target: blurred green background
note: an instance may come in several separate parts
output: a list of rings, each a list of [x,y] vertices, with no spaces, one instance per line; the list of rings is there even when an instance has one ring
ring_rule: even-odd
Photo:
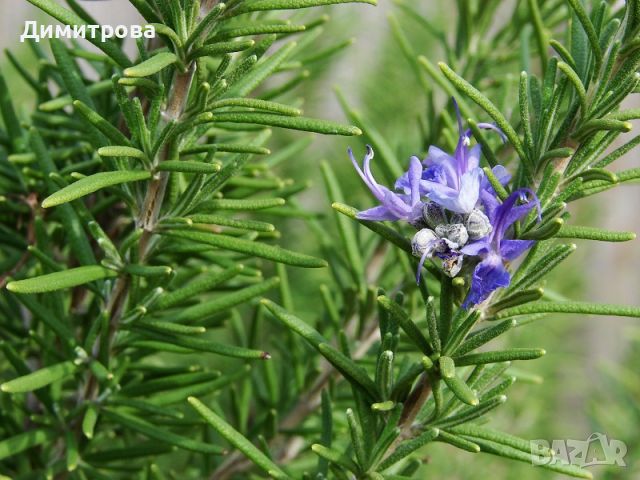
[[[597,479],[640,479],[640,374],[640,332],[633,319],[607,317],[553,316],[511,332],[506,340],[513,346],[538,346],[547,349],[547,356],[522,368],[544,381],[519,385],[507,403],[493,415],[493,426],[526,438],[583,440],[596,431],[623,441],[628,445],[627,467],[591,467]],[[352,38],[355,42],[330,59],[317,62],[310,78],[290,95],[299,101],[309,116],[346,121],[333,89],[337,86],[352,105],[381,132],[401,160],[423,152],[418,117],[426,111],[427,99],[391,32],[388,15],[394,15],[415,52],[435,63],[445,58],[430,34],[416,22],[411,20],[391,1],[379,0],[379,7],[348,5],[326,9],[332,18],[317,41],[319,48]],[[553,274],[548,286],[571,299],[640,305],[640,250],[637,241],[621,244],[579,242],[577,252]],[[297,182],[311,181],[311,187],[300,196],[303,207],[318,213],[322,226],[332,232],[330,200],[324,194],[319,167],[321,159],[329,161],[340,177],[349,204],[366,209],[373,201],[352,168],[345,151],[349,145],[361,156],[367,133],[360,139],[314,138],[312,144],[287,165],[282,165],[280,174]],[[466,454],[438,442],[429,447],[424,472],[429,478],[464,479],[476,478],[523,479],[554,479],[551,472],[487,456]],[[640,202],[640,187],[628,185],[573,204],[572,213],[579,223],[612,229],[640,231],[640,216],[636,207]],[[34,60],[26,45],[18,41],[26,20],[48,21],[25,0],[1,0],[0,5],[0,48],[12,50],[28,69]],[[126,0],[82,2],[100,22],[113,25],[140,23],[139,17]],[[312,312],[317,302],[315,288],[324,273],[293,269],[288,273],[297,289],[294,300],[298,310]],[[450,0],[414,0],[411,4],[441,29],[455,25],[457,14]],[[303,221],[282,219],[279,228],[285,233],[281,242],[310,253],[319,247],[311,231]],[[26,120],[34,106],[30,94],[4,56],[0,64],[9,82],[12,97]],[[268,146],[275,151],[302,137],[302,134],[275,132]],[[618,163],[614,170],[638,166],[638,154],[633,152]],[[495,21],[503,22],[511,10],[512,1],[504,1]],[[448,98],[440,91],[433,100],[442,108],[448,107]]]

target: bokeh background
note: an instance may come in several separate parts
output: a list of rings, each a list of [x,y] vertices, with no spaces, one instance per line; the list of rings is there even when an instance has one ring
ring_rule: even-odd
[[[522,367],[532,376],[532,382],[513,388],[509,402],[494,414],[493,425],[526,438],[583,440],[596,431],[623,441],[628,445],[627,467],[593,467],[596,478],[635,479],[640,477],[640,343],[639,320],[623,318],[554,315],[515,331],[507,340],[512,346],[541,346],[549,353],[542,359]],[[416,51],[435,63],[443,58],[432,38],[414,22],[407,20],[391,0],[379,0],[379,6],[346,5],[326,9],[331,18],[319,43],[353,38],[353,44],[332,58],[318,64],[309,81],[294,92],[307,115],[342,121],[346,120],[333,90],[338,86],[353,106],[373,123],[402,159],[421,150],[417,118],[426,107],[426,99],[390,31],[389,15],[395,16]],[[577,252],[554,273],[548,287],[572,299],[640,305],[640,251],[637,240],[622,245],[579,241]],[[371,199],[352,170],[345,152],[348,145],[362,152],[367,132],[362,140],[332,138],[315,138],[312,144],[281,172],[284,176],[312,183],[302,198],[305,207],[319,214],[330,229],[330,202],[322,187],[319,165],[321,159],[330,161],[342,180],[348,203],[364,209],[371,204]],[[476,478],[523,479],[548,479],[556,476],[549,472],[487,456],[464,454],[443,444],[434,444],[427,459],[429,478],[464,479]],[[640,186],[627,185],[570,205],[575,223],[640,232]],[[34,60],[26,45],[18,41],[26,20],[51,23],[25,0],[0,0],[0,48],[10,50],[28,67]],[[82,1],[89,12],[101,23],[130,25],[143,22],[127,0]],[[32,97],[3,54],[0,64],[10,86],[12,97],[26,120],[34,106]],[[414,0],[411,4],[438,25],[456,24],[452,0]],[[305,224],[294,222],[282,231],[295,233],[282,241],[298,244],[303,239],[304,250],[316,248]],[[293,285],[301,285],[296,297],[297,306],[312,309],[313,299],[305,297],[305,283],[310,281],[310,271],[295,271]],[[275,132],[269,146],[275,151],[302,135]],[[632,152],[615,164],[613,171],[639,166],[640,153]],[[506,0],[498,12],[510,13],[513,2]],[[444,107],[447,99],[443,93],[435,100]],[[636,100],[625,105],[638,107],[640,102]],[[622,137],[630,139],[634,132]]]

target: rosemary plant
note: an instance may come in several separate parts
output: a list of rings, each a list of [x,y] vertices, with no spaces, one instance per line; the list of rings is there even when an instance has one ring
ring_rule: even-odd
[[[435,442],[530,464],[535,461],[529,440],[484,425],[521,375],[510,363],[540,358],[546,352],[538,347],[508,348],[508,334],[515,328],[537,329],[536,320],[553,313],[640,316],[640,307],[571,301],[543,289],[546,278],[577,248],[569,240],[633,241],[635,234],[572,224],[569,203],[640,178],[638,168],[613,172],[607,167],[640,143],[640,137],[624,138],[640,111],[620,107],[640,84],[640,1],[631,0],[621,7],[595,2],[590,9],[577,0],[457,1],[455,36],[431,23],[413,3],[397,0],[390,28],[405,58],[406,75],[415,77],[428,108],[420,120],[422,138],[410,160],[397,156],[383,132],[338,94],[351,126],[303,116],[291,92],[350,42],[323,36],[327,16],[313,12],[342,0],[129,0],[160,37],[138,41],[136,61],[125,55],[121,41],[94,42],[101,52],[51,38],[50,51],[31,41],[37,72],[9,56],[37,100],[31,117],[19,118],[4,78],[0,74],[0,201],[0,272],[0,474],[10,478],[172,478],[215,479],[274,478],[401,479],[430,477],[422,457],[442,454]],[[344,180],[335,170],[348,156],[321,163],[323,181],[335,213],[326,219],[306,210],[298,196],[309,185],[281,178],[278,170],[286,161],[313,162],[306,136],[272,153],[266,146],[272,127],[332,135],[363,135],[369,146],[354,145],[350,160],[379,203],[361,211],[344,203]],[[28,0],[58,21],[71,26],[97,24],[76,1]],[[445,62],[437,63],[434,52],[417,52],[405,32],[419,27],[438,41]],[[549,461],[537,468],[584,479],[592,475],[578,466]],[[511,22],[493,21],[507,5]],[[320,252],[304,240],[316,237]],[[324,274],[289,267],[318,268]],[[535,455],[553,456],[550,448]]]

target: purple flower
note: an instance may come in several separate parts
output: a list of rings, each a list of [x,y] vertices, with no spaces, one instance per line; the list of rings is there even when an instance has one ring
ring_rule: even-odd
[[[442,268],[446,275],[450,277],[455,277],[462,268],[463,256],[458,249],[468,241],[468,234],[461,224],[454,225],[440,226],[434,231],[428,228],[424,228],[418,231],[414,236],[412,240],[412,254],[420,259],[418,265],[416,273],[416,284],[420,282],[422,268],[427,258],[433,258],[434,256],[440,259]]]
[[[423,204],[420,199],[419,185],[422,172],[422,165],[416,157],[411,157],[408,171],[406,175],[408,185],[404,193],[396,193],[377,183],[370,169],[370,163],[374,156],[372,147],[367,144],[367,153],[364,158],[362,169],[355,159],[352,150],[348,148],[348,153],[357,172],[381,205],[368,209],[357,214],[358,219],[375,221],[392,220],[404,220],[414,225],[421,220]]]
[[[483,170],[479,167],[481,146],[477,144],[470,148],[471,140],[471,129],[463,130],[462,120],[457,103],[453,100],[456,110],[459,133],[459,140],[453,156],[434,146],[430,146],[423,164],[426,168],[422,173],[419,185],[420,194],[426,196],[446,209],[455,213],[466,214],[471,212],[476,206],[478,202],[482,185],[486,182]],[[408,173],[398,179],[395,185],[396,189],[403,189],[407,194],[410,187]],[[481,123],[477,125],[481,128],[496,130],[504,140],[502,132],[493,124]]]
[[[377,183],[371,172],[371,161],[375,153],[369,145],[361,167],[355,159],[350,148],[348,154],[359,175],[377,199],[380,205],[357,214],[357,218],[371,221],[404,220],[418,229],[412,240],[412,254],[419,258],[416,279],[419,283],[422,266],[427,259],[441,262],[442,272],[454,278],[469,260],[477,264],[473,273],[471,289],[462,307],[467,308],[485,300],[495,289],[509,285],[510,275],[504,264],[516,258],[532,245],[532,241],[505,238],[512,224],[526,214],[540,204],[532,191],[525,189],[516,191],[502,203],[498,200],[496,192],[480,167],[481,145],[471,146],[472,131],[463,129],[462,120],[457,104],[453,101],[456,109],[459,137],[455,152],[451,155],[434,146],[430,147],[426,158],[422,162],[415,156],[411,156],[408,170],[395,182],[395,192]],[[497,165],[492,172],[502,185],[507,185],[511,177],[504,167]],[[494,124],[480,123],[479,128],[495,130],[506,142],[504,134]]]
[[[468,244],[461,249],[462,254],[473,256],[479,256],[483,259],[476,267],[472,276],[471,288],[463,305],[463,309],[483,302],[495,289],[508,286],[510,282],[510,275],[503,262],[513,261],[533,245],[534,241],[528,240],[506,239],[505,235],[513,223],[522,218],[531,211],[534,207],[540,209],[539,201],[531,189],[524,188],[514,191],[501,205],[496,198],[490,195],[483,196],[485,211],[493,227],[492,231],[487,237]],[[517,205],[519,199],[523,204]]]

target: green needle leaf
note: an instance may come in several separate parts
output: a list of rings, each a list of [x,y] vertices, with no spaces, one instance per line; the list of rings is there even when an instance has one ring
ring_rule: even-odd
[[[240,113],[230,112],[215,113],[213,117],[213,122],[222,122],[237,123],[254,124],[292,129],[330,135],[357,136],[362,134],[361,130],[354,126],[348,126],[335,122],[304,117],[294,117],[274,114],[253,112]]]
[[[583,182],[587,182],[591,181],[600,180],[609,183],[618,183],[618,177],[613,173],[607,170],[598,168],[590,168],[586,170],[577,174],[569,179],[565,180],[565,184],[570,185],[573,180],[577,178],[582,178]]]
[[[222,167],[218,164],[213,164],[194,161],[167,160],[162,162],[157,166],[157,170],[164,171],[204,174],[213,174],[219,172]]]
[[[235,15],[251,12],[258,11],[307,8],[328,5],[332,5],[346,3],[366,3],[372,5],[377,5],[377,0],[253,0],[255,1],[242,3],[238,8],[230,11]]]
[[[429,334],[431,344],[435,352],[439,353],[442,347],[438,329],[438,319],[436,313],[434,302],[434,297],[430,296],[427,299],[425,307],[426,307],[426,314],[427,326]]]
[[[189,397],[188,402],[218,433],[259,467],[263,469],[266,473],[276,479],[289,479],[288,475],[268,457],[256,447],[245,437],[195,397]]]
[[[286,325],[285,326],[301,336],[316,348],[323,343],[327,343],[327,340],[315,329],[297,317],[275,303],[266,299],[262,299],[261,303],[279,320]]]
[[[207,339],[197,338],[190,336],[176,334],[175,332],[167,333],[152,332],[144,328],[133,326],[132,329],[141,334],[147,337],[195,352],[200,351],[230,357],[246,359],[254,359],[267,360],[271,358],[269,354],[264,351],[244,348],[224,343],[215,342]]]
[[[505,309],[511,307],[534,301],[540,299],[543,295],[545,291],[541,288],[537,288],[535,289],[518,291],[499,300],[491,305],[488,310],[491,314]]]
[[[79,457],[77,441],[75,435],[68,430],[65,433],[66,460],[67,471],[71,472],[77,469]]]
[[[305,31],[306,27],[303,25],[293,25],[285,24],[281,25],[277,24],[272,25],[268,24],[248,24],[237,28],[222,28],[208,41],[214,41],[244,36],[268,34],[273,34],[296,33]]]
[[[384,470],[392,466],[415,451],[437,438],[440,434],[440,430],[436,428],[430,428],[430,429],[419,435],[415,438],[401,443],[395,451],[382,461],[378,468],[380,470]]]
[[[531,453],[531,442],[506,433],[482,426],[471,424],[464,424],[449,429],[454,433],[486,440],[513,448],[527,453]],[[539,454],[550,457],[553,457],[553,450],[548,449],[540,449]]]
[[[141,159],[147,158],[144,152],[136,148],[125,146],[107,146],[99,148],[97,152],[100,156],[107,157],[127,157]]]
[[[258,99],[248,98],[228,98],[216,101],[208,105],[208,109],[213,110],[225,107],[237,107],[254,108],[260,110],[264,110],[269,112],[282,114],[290,116],[298,116],[301,114],[301,110],[290,106],[275,102]]]
[[[204,301],[181,311],[175,318],[176,322],[190,323],[200,319],[231,308],[237,305],[248,303],[253,298],[263,295],[280,284],[280,280],[277,276],[268,280],[210,300]]]
[[[141,320],[135,323],[138,328],[144,328],[161,333],[172,334],[180,334],[185,335],[206,333],[206,328],[201,326],[184,325],[176,323],[160,321]]]
[[[499,198],[503,201],[509,196],[509,194],[504,187],[500,182],[500,180],[496,177],[491,168],[485,167],[484,166],[483,170],[487,178],[491,185],[494,189]]]
[[[318,444],[313,444],[311,447],[312,451],[321,457],[336,465],[338,465],[348,471],[355,473],[359,472],[360,470],[357,464],[350,458],[346,455],[334,449]]]
[[[472,351],[488,342],[516,326],[516,320],[506,320],[497,325],[480,330],[467,338],[455,351],[456,356],[460,356]]]
[[[378,400],[379,396],[376,385],[370,378],[365,370],[348,357],[327,343],[320,343],[318,347],[319,352],[345,377],[362,390],[367,393],[372,400]]]
[[[319,332],[309,325],[277,304],[264,298],[261,302],[271,313],[287,327],[304,338],[316,349],[339,371],[348,379],[361,388],[374,400],[378,400],[377,386],[369,377],[366,371],[352,360],[327,343],[328,342]]]
[[[125,136],[113,125],[107,120],[80,100],[75,100],[73,104],[75,111],[88,121],[115,145],[120,145],[131,146],[129,139]]]
[[[66,270],[18,281],[13,281],[7,284],[6,288],[10,291],[16,293],[37,293],[48,292],[78,286],[94,281],[118,276],[118,272],[96,265],[91,266],[84,266]]]
[[[491,116],[507,137],[522,161],[530,169],[529,160],[525,152],[521,141],[514,129],[494,104],[485,96],[468,82],[458,75],[448,66],[444,63],[440,61],[439,66],[444,74],[457,88],[463,92]]]
[[[0,386],[0,390],[9,393],[21,393],[30,392],[46,386],[52,383],[65,378],[73,374],[78,367],[73,361],[67,361],[43,368],[26,375],[17,378],[4,383]]]
[[[600,47],[599,39],[593,24],[590,19],[581,1],[579,0],[567,0],[567,1],[576,14],[580,22],[586,33],[596,61],[596,71],[598,71],[602,64],[602,51]]]
[[[367,454],[365,446],[365,441],[363,437],[363,434],[358,424],[358,421],[352,409],[348,408],[346,412],[347,420],[348,425],[351,437],[351,441],[358,464],[364,467],[367,465],[368,454]]]
[[[586,91],[584,86],[578,75],[571,66],[564,62],[558,62],[557,68],[561,70],[573,85],[577,93],[580,100],[581,112],[584,118],[587,114],[587,102]]]
[[[518,450],[510,446],[504,445],[487,440],[474,437],[469,437],[465,436],[462,438],[469,438],[480,447],[481,451],[502,457],[520,461],[531,465],[533,462],[532,454]],[[575,465],[567,465],[557,462],[542,464],[540,467],[556,472],[578,478],[590,479],[593,478],[591,472],[583,469]]]
[[[153,441],[142,442],[136,441],[135,445],[127,445],[127,447],[96,450],[83,454],[83,459],[90,463],[102,463],[114,461],[156,456],[173,452],[175,449],[173,446]]]
[[[438,420],[433,424],[441,428],[450,428],[462,424],[466,424],[483,416],[490,411],[505,403],[508,397],[501,395],[496,396],[493,393],[492,395],[486,395],[489,399],[481,402],[474,406],[465,408],[455,415],[449,416],[440,420]],[[515,381],[512,378],[507,381],[506,385],[509,386]]]
[[[178,60],[177,56],[175,54],[168,52],[161,52],[146,60],[134,66],[124,69],[124,75],[128,77],[146,77],[152,75],[173,64]]]
[[[557,266],[576,250],[576,245],[572,244],[566,245],[562,244],[554,247],[545,255],[534,261],[533,265],[528,265],[526,269],[517,271],[517,279],[514,275],[514,281],[508,291],[520,290],[531,286],[541,279]]]
[[[160,297],[156,303],[152,306],[150,310],[164,310],[182,302],[200,293],[206,292],[212,289],[216,286],[236,276],[244,269],[244,265],[237,265],[220,272],[215,272],[207,273],[189,283],[185,286],[173,291],[166,293]]]
[[[479,453],[481,450],[478,444],[463,437],[444,430],[440,430],[440,432],[436,440],[442,442],[449,443],[449,444],[466,451],[473,453]]]
[[[98,417],[97,408],[91,404],[88,406],[82,421],[82,431],[87,439],[92,439],[94,434],[95,426],[97,422]]]
[[[157,378],[153,378],[137,384],[125,385],[119,393],[128,397],[148,396],[159,392],[170,391],[184,387],[191,388],[195,388],[195,385],[211,381],[216,381],[220,379],[220,372],[197,371],[195,372],[183,372],[175,374],[170,374]],[[156,397],[150,397],[155,399]]]
[[[566,47],[556,40],[552,39],[549,42],[550,46],[558,53],[565,63],[566,62],[573,70],[577,70],[575,59],[571,55],[571,54]]]
[[[237,52],[245,50],[251,47],[255,44],[255,40],[244,40],[238,41],[220,42],[198,48],[189,55],[189,61],[200,57],[206,57],[220,55],[227,53]]]
[[[476,394],[464,381],[454,374],[454,376],[448,377],[443,376],[444,381],[454,395],[461,401],[466,404],[474,406],[478,405],[479,401]]]
[[[640,307],[606,304],[597,304],[585,302],[538,302],[511,308],[502,311],[495,315],[495,319],[507,318],[519,315],[525,315],[539,313],[569,313],[599,315],[612,316],[620,316],[640,318]]]
[[[406,252],[411,253],[411,242],[395,230],[387,226],[380,222],[361,220],[356,218],[358,211],[356,208],[340,203],[332,203],[332,208],[344,215],[350,218],[354,219],[367,228],[376,233]]]
[[[433,353],[428,340],[417,326],[400,305],[385,296],[379,296],[377,300],[380,305],[385,309],[400,326],[404,331],[412,342],[426,355],[430,355]]]
[[[84,102],[93,109],[94,105],[92,99],[84,83],[79,70],[76,64],[65,45],[60,39],[53,38],[50,43],[55,59],[66,89],[70,94],[72,98],[80,100]]]
[[[440,371],[442,378],[452,378],[455,374],[455,364],[453,360],[449,357],[445,356],[441,356],[438,360]]]
[[[225,452],[222,447],[205,443],[182,436],[156,426],[129,413],[126,413],[108,408],[104,408],[102,411],[106,417],[123,426],[155,440],[173,445],[182,449],[204,454],[215,455],[220,455]]]
[[[598,119],[590,120],[585,123],[575,135],[576,138],[583,140],[597,132],[602,131],[606,131],[621,132],[625,133],[631,131],[634,125],[629,121],[624,121],[611,118],[600,118]]]
[[[282,206],[286,204],[286,200],[282,198],[270,198],[266,199],[221,199],[209,200],[201,203],[198,210],[232,210],[249,211],[267,209]]]
[[[546,30],[542,18],[539,5],[538,4],[538,0],[528,0],[528,5],[532,22],[535,30],[538,47],[538,54],[540,55],[540,59],[543,72],[546,66],[548,45]]]
[[[567,238],[584,239],[611,242],[622,242],[635,240],[636,234],[632,232],[622,232],[610,231],[593,227],[564,225],[555,236],[557,238]]]
[[[52,430],[40,429],[32,430],[4,439],[0,443],[0,460],[7,458],[20,453],[28,449],[45,443],[57,437],[58,433]]]
[[[360,283],[364,270],[363,262],[359,246],[355,234],[353,222],[336,212],[336,217],[338,230],[351,270],[355,282]],[[321,169],[328,194],[331,200],[338,201],[343,201],[343,194],[335,173],[328,162],[322,162]]]
[[[564,220],[561,218],[553,218],[547,222],[543,223],[540,227],[525,233],[520,236],[521,239],[538,240],[542,240],[550,238],[555,236],[560,230],[564,224]]]
[[[189,217],[194,223],[209,224],[228,226],[243,229],[264,232],[271,232],[275,231],[275,226],[269,223],[253,220],[236,219],[220,215],[204,214],[194,214]]]
[[[289,265],[310,268],[320,268],[328,266],[326,261],[317,258],[287,250],[279,247],[248,240],[203,232],[190,232],[176,230],[165,233],[165,236],[185,239],[214,246],[220,248],[256,256],[264,258]]]
[[[515,360],[531,360],[539,358],[547,353],[544,349],[516,348],[510,350],[500,351],[495,351],[470,354],[455,358],[456,365],[461,366],[474,365],[503,362]]]
[[[124,183],[151,179],[151,173],[147,171],[125,171],[100,172],[81,179],[61,189],[43,200],[42,205],[43,208],[48,208],[69,202],[95,192],[103,188]]]
[[[170,266],[154,266],[148,265],[128,264],[123,267],[124,272],[134,276],[146,277],[151,278],[159,276],[166,276],[171,274],[173,270]]]
[[[342,108],[350,122],[352,122],[362,127],[366,134],[368,140],[376,153],[376,157],[380,159],[380,165],[387,180],[392,180],[402,175],[404,168],[398,159],[395,151],[380,132],[375,128],[374,124],[351,107],[342,93],[340,89],[336,88],[335,91]]]
[[[386,350],[381,353],[378,359],[378,362],[376,370],[376,382],[380,391],[382,394],[383,398],[388,398],[392,388],[393,378],[394,354],[392,351]]]

